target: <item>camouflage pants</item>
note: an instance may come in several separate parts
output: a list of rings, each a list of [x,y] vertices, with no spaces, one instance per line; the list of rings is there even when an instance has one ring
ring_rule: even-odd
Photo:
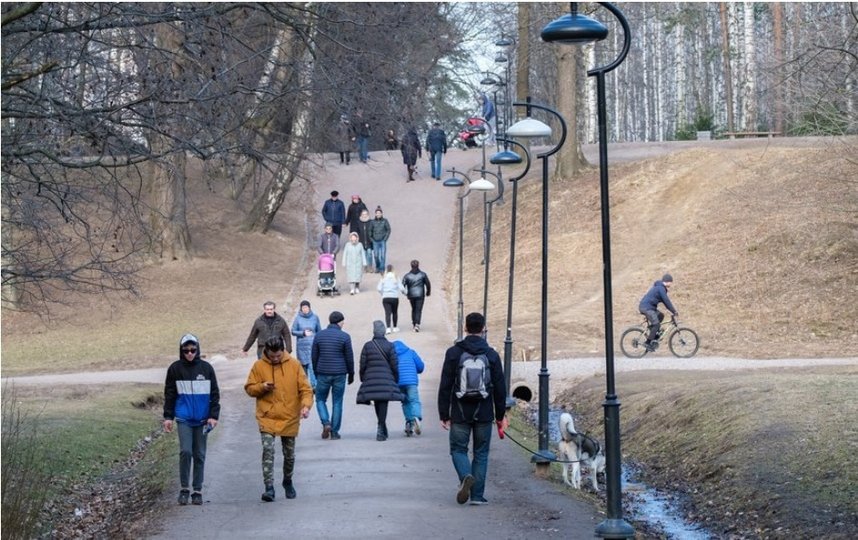
[[[262,466],[264,485],[274,485],[275,436],[269,433],[261,432],[262,448]],[[295,459],[295,437],[280,436],[284,457],[283,464],[284,480],[291,480],[293,475]]]

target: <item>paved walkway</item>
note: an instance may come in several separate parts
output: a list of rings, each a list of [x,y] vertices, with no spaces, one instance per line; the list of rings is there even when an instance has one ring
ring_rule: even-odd
[[[374,152],[369,164],[354,162],[347,167],[329,161],[315,182],[317,197],[306,204],[319,208],[332,189],[337,189],[347,206],[352,193],[359,193],[372,211],[380,204],[392,227],[387,256],[400,277],[415,257],[434,282],[433,295],[427,300],[420,334],[411,333],[408,301],[400,302],[400,332],[389,337],[401,339],[419,352],[428,366],[420,382],[425,434],[416,438],[404,437],[401,407],[392,403],[387,421],[392,436],[387,442],[376,442],[374,408],[354,404],[359,381],[347,388],[340,441],[321,440],[321,426],[315,411],[302,424],[297,446],[295,481],[298,498],[287,501],[278,485],[276,502],[262,504],[261,447],[254,415],[254,401],[245,395],[242,385],[253,360],[214,359],[223,392],[223,416],[209,443],[203,507],[171,507],[156,538],[198,537],[205,538],[280,538],[287,535],[299,538],[590,538],[600,518],[590,506],[563,495],[558,484],[535,479],[528,458],[509,442],[493,439],[486,496],[491,504],[479,507],[458,505],[454,500],[458,482],[450,460],[446,432],[439,427],[435,398],[444,351],[455,337],[454,321],[447,320],[443,287],[446,260],[455,221],[457,192],[429,179],[428,162],[421,159],[419,181],[405,184],[405,170],[398,153]],[[344,330],[350,334],[357,354],[371,336],[371,321],[384,318],[380,296],[375,289],[379,275],[365,275],[360,294],[320,299],[315,296],[315,272],[309,272],[303,294],[323,321],[335,308],[346,315]],[[445,167],[470,168],[481,158],[479,152],[451,150],[446,156]]]

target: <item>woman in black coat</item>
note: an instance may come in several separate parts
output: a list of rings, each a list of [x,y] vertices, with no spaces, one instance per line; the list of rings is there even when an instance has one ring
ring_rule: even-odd
[[[361,384],[357,394],[357,404],[365,404],[374,403],[378,423],[377,440],[382,442],[388,438],[386,420],[389,401],[402,401],[398,383],[398,360],[394,347],[385,337],[386,327],[382,321],[373,321],[373,339],[365,344],[361,352],[359,373]]]
[[[401,151],[403,158],[403,163],[407,166],[409,182],[414,180],[413,175],[416,169],[416,164],[418,157],[422,157],[422,148],[417,134],[415,129],[411,128],[403,137],[401,144]]]

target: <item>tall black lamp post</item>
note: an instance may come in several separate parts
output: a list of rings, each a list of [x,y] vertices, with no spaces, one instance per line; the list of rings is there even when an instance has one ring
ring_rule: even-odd
[[[473,191],[490,191],[494,189],[494,185],[489,181],[483,178],[473,182],[471,182],[470,178],[464,173],[453,168],[447,172],[453,175],[442,183],[446,187],[450,187],[459,188],[467,185],[467,188],[463,194],[458,196],[459,210],[459,257],[458,280],[457,326],[457,342],[463,339],[464,312],[463,305],[463,241],[464,229],[463,225],[464,213],[464,199]],[[462,178],[457,177],[457,174],[462,176]]]
[[[603,270],[607,392],[603,404],[604,410],[606,466],[607,518],[595,528],[595,535],[604,538],[634,538],[634,528],[623,519],[621,492],[621,467],[619,402],[615,389],[615,381],[612,316],[612,302],[609,206],[605,75],[621,64],[628,54],[631,38],[629,25],[623,13],[611,3],[598,3],[613,14],[622,25],[624,38],[623,47],[616,59],[606,65],[590,69],[587,75],[596,77],[597,87],[600,170],[600,185]],[[608,34],[608,29],[601,23],[578,13],[576,3],[571,3],[571,14],[563,16],[548,24],[541,32],[543,41],[576,44],[588,43],[604,39]]]
[[[540,474],[546,474],[551,462],[555,457],[548,447],[549,441],[548,414],[549,388],[549,374],[547,366],[548,351],[547,346],[548,304],[547,300],[548,286],[548,241],[549,209],[548,201],[549,183],[548,158],[559,150],[565,142],[567,130],[565,121],[561,115],[548,107],[532,104],[528,101],[524,103],[516,102],[512,106],[527,107],[528,116],[510,127],[506,133],[508,137],[523,138],[545,137],[551,135],[551,128],[545,124],[530,117],[530,113],[533,108],[544,111],[556,117],[561,126],[561,136],[556,145],[545,152],[536,155],[542,160],[542,241],[541,336],[541,368],[539,374],[539,416],[538,421],[539,449],[532,459]]]
[[[512,183],[511,231],[510,236],[508,290],[506,328],[503,363],[507,393],[507,400],[506,405],[508,409],[516,404],[511,394],[512,345],[513,347],[512,330],[513,295],[515,264],[515,253],[518,181],[523,178],[529,171],[531,159],[529,152],[525,146],[511,139],[499,138],[498,142],[504,144],[504,150],[495,154],[489,159],[490,163],[501,167],[525,163],[524,170],[517,176],[508,180]],[[525,156],[525,160],[516,152],[506,149],[510,144],[519,147]]]
[[[497,196],[484,202],[487,207],[487,218],[485,231],[484,272],[483,308],[482,315],[488,319],[487,311],[491,253],[491,244],[492,208],[495,203],[500,204],[503,202],[504,186],[501,175],[493,173],[484,169],[480,171],[481,179],[487,174],[494,177],[497,182]]]

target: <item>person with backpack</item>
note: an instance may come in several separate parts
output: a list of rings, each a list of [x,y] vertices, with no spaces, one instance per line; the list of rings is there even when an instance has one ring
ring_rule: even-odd
[[[484,496],[491,436],[494,422],[502,435],[508,426],[508,420],[505,416],[506,393],[505,378],[500,357],[482,336],[485,326],[485,317],[479,313],[469,313],[466,318],[465,325],[466,337],[448,349],[445,355],[438,392],[438,409],[442,428],[449,431],[449,442],[452,461],[460,482],[456,498],[458,504],[482,505],[488,503]],[[473,459],[469,460],[469,442],[473,436]]]

